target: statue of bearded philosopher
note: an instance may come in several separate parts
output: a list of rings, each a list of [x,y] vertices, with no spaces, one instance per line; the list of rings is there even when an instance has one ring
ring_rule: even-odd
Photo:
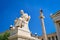
[[[17,25],[16,26],[21,28],[24,27],[25,24],[27,24],[27,26],[30,19],[30,15],[29,17],[27,13],[23,13],[25,12],[22,10],[19,12],[21,13],[21,17],[19,19],[17,23],[16,21]]]

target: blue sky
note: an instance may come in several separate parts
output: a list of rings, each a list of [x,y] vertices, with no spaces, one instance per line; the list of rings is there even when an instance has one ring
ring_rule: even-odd
[[[45,18],[44,20],[47,34],[50,34],[56,32],[55,27],[53,21],[50,16],[51,12],[53,14],[59,10],[60,10],[60,0],[0,0],[0,32],[5,32],[3,31],[9,30],[10,25],[13,24],[14,24],[14,19],[15,21],[16,17],[19,18],[20,16],[20,10],[23,9],[24,11],[24,12],[28,13],[31,17],[31,19],[29,23],[29,28],[30,30],[33,34],[36,33],[39,35],[42,35],[42,31],[41,20],[39,19],[40,13],[40,7],[42,9],[44,14]]]

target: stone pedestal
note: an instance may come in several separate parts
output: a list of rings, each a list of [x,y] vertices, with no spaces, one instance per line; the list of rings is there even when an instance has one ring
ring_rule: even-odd
[[[19,27],[14,30],[10,30],[10,35],[9,40],[37,40],[35,39],[39,40],[39,39],[31,36],[29,31],[27,31],[22,28]]]

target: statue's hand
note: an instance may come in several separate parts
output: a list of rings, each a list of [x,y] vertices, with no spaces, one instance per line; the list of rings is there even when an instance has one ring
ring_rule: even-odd
[[[32,17],[28,16],[29,20],[30,20],[30,18]]]

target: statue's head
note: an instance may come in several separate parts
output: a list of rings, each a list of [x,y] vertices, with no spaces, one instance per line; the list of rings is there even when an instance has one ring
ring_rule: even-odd
[[[20,12],[23,16],[24,12],[22,9]]]

